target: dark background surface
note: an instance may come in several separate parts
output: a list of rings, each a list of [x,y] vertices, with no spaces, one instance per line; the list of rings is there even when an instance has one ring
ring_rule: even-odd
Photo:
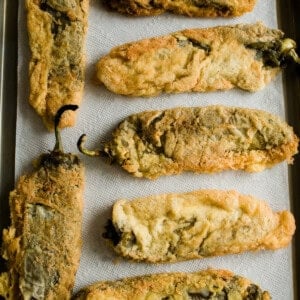
[[[287,119],[289,124],[294,127],[295,132],[299,138],[300,134],[300,65],[296,66],[290,67],[284,71],[283,75],[287,113]],[[299,48],[300,42],[300,1],[296,0],[278,0],[278,12],[279,26],[286,34],[286,36],[293,38],[297,43]],[[298,154],[295,159],[294,163],[290,169],[290,182],[291,204],[291,209],[294,214],[298,224],[300,219],[300,155]],[[293,251],[294,283],[295,296],[294,299],[300,299],[300,231],[298,227],[294,236]],[[280,271],[280,266],[278,266],[278,271]]]
[[[14,159],[15,155],[16,119],[17,87],[17,29],[18,1],[12,0],[1,0],[0,7],[0,35],[1,49],[0,53],[2,56],[2,70],[0,67],[0,83],[2,79],[2,90],[0,85],[1,125],[0,131],[1,137],[0,160],[0,230],[9,225],[9,214],[8,199],[9,191],[14,188],[14,172],[15,164]],[[288,123],[293,126],[297,135],[300,136],[300,66],[291,66],[283,72],[283,75]],[[300,1],[296,0],[278,0],[278,10],[279,28],[283,30],[287,36],[296,40],[298,45],[300,45]],[[291,208],[295,216],[296,220],[300,220],[300,157],[297,155],[294,164],[290,169],[290,176]],[[300,275],[300,231],[296,230],[293,246],[294,285],[295,295],[294,299],[299,299]],[[0,272],[4,267],[3,261],[0,260]],[[280,266],[278,266],[278,272],[280,272]]]
[[[15,151],[16,123],[17,85],[17,37],[18,1],[12,0],[0,0],[1,4],[0,19],[0,38],[1,56],[2,66],[0,63],[0,82],[2,86],[0,84],[0,101],[1,123],[0,132],[1,136],[0,151],[0,242],[2,238],[2,228],[7,227],[9,223],[9,212],[8,197],[9,193],[14,187]],[[0,272],[4,267],[3,260],[0,258]]]

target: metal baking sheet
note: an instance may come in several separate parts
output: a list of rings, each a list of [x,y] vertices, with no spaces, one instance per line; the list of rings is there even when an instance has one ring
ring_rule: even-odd
[[[16,123],[17,84],[17,7],[18,3],[16,1],[2,0],[0,3],[0,120],[1,124],[0,131],[0,185],[0,224],[1,228],[9,223],[8,197],[9,191],[14,187],[14,181],[15,149]]]
[[[18,1],[2,0],[0,4],[0,32],[1,36],[0,63],[0,107],[1,129],[0,166],[1,170],[0,177],[0,223],[1,229],[9,224],[8,193],[13,189],[15,178],[15,150],[16,128],[15,124],[16,120],[17,90],[18,81],[17,78],[17,15]],[[285,100],[287,119],[288,123],[294,127],[297,135],[300,136],[300,123],[299,119],[300,113],[300,85],[299,68],[293,67],[288,69],[283,73]],[[285,1],[277,1],[280,27],[289,37],[296,39],[300,45],[300,23],[296,16],[300,14],[300,4],[292,0]],[[299,202],[300,188],[299,184],[300,166],[300,162],[299,157],[296,157],[294,165],[289,168],[289,178],[291,198],[291,207],[297,221],[300,217],[300,206]],[[299,270],[298,266],[300,263],[299,255],[300,237],[297,230],[293,243],[293,264],[294,286],[294,299],[298,299],[298,292],[297,287],[300,286]],[[3,270],[3,263],[1,267]]]
[[[287,119],[289,123],[294,129],[299,138],[300,134],[300,65],[288,69],[284,72],[283,76],[286,107]],[[300,11],[300,2],[292,0],[286,1],[279,0],[278,3],[278,16],[280,28],[289,36],[295,39],[298,45],[300,45],[300,21],[299,17]],[[289,169],[289,178],[290,190],[291,208],[296,220],[296,227],[299,223],[300,217],[300,186],[299,182],[300,178],[300,164],[299,153],[293,164]],[[296,229],[295,235],[293,241],[293,268],[294,284],[294,299],[300,299],[300,234],[299,229]]]

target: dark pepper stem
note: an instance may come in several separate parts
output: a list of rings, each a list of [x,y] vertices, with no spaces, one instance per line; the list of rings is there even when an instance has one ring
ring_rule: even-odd
[[[73,105],[69,104],[71,105],[65,105],[58,110],[54,118],[54,123],[55,137],[56,141],[55,146],[53,151],[58,152],[63,152],[63,150],[61,138],[59,127],[59,123],[62,115],[65,111],[70,110],[74,111],[78,109],[78,105]]]
[[[262,59],[265,66],[272,67],[285,67],[288,61],[292,61],[300,65],[300,59],[296,51],[297,46],[295,41],[289,38],[285,38],[281,39],[274,40],[267,42],[258,42],[246,45],[247,48],[254,49],[257,51],[257,56]]]
[[[108,219],[107,223],[104,228],[105,228],[106,231],[102,234],[102,236],[104,239],[108,239],[111,240],[114,246],[118,245],[122,238],[122,232],[116,229],[116,228],[113,223],[111,219]]]
[[[85,148],[83,146],[86,140],[86,134],[82,134],[78,140],[77,145],[78,148],[80,152],[86,155],[91,156],[101,156],[103,155],[103,151],[96,149],[98,150],[89,150]]]
[[[288,56],[292,58],[295,63],[300,64],[300,59],[295,50],[296,48],[296,43],[294,40],[287,38],[285,39],[283,39],[281,45],[281,53]]]

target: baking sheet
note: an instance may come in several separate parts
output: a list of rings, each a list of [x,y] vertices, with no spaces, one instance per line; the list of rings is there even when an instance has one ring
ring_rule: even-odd
[[[300,65],[295,65],[285,70],[283,78],[286,110],[287,118],[289,123],[294,129],[296,134],[300,137]],[[278,1],[278,11],[280,28],[289,36],[293,37],[296,41],[299,49],[300,39],[300,21],[299,17],[300,11],[300,1]],[[296,220],[296,224],[298,224],[300,217],[300,187],[299,183],[300,175],[300,160],[298,154],[298,159],[295,160],[293,166],[289,170],[290,197],[291,201],[291,209],[294,214]],[[300,232],[298,228],[295,233],[293,241],[293,262],[294,284],[294,299],[299,299],[300,297],[300,255],[299,248],[300,250]]]
[[[14,167],[15,163],[15,142],[16,120],[17,86],[17,3],[9,0],[0,1],[0,125],[0,208],[0,229],[1,229],[9,225],[9,212],[8,197],[9,191],[14,187],[14,177],[15,171]],[[0,262],[0,272],[2,265]]]
[[[246,253],[241,255],[227,256],[167,265],[151,265],[125,262],[121,260],[116,264],[114,255],[101,239],[101,232],[115,200],[121,197],[130,198],[168,192],[183,192],[203,188],[234,189],[246,194],[251,194],[268,201],[275,210],[289,209],[288,169],[284,163],[272,169],[256,174],[247,174],[240,172],[226,172],[215,175],[205,175],[185,174],[163,178],[153,181],[132,178],[117,167],[108,165],[102,160],[83,157],[87,170],[87,180],[85,196],[84,224],[83,231],[84,237],[83,252],[76,280],[75,290],[94,281],[167,271],[194,271],[208,267],[227,268],[238,274],[248,277],[265,289],[270,291],[274,299],[293,299],[292,261],[291,247],[273,252]],[[63,137],[66,151],[76,152],[75,144],[80,134],[84,132],[88,134],[90,147],[96,146],[108,137],[112,129],[123,118],[132,113],[148,109],[162,109],[181,105],[190,106],[216,104],[261,108],[284,117],[286,113],[281,75],[273,83],[260,92],[252,94],[236,90],[223,93],[164,95],[154,99],[129,99],[111,94],[102,87],[95,86],[92,80],[95,63],[100,56],[108,52],[111,47],[126,42],[191,27],[204,27],[214,25],[255,22],[262,19],[269,27],[277,27],[276,12],[276,2],[258,1],[255,11],[242,17],[234,19],[202,20],[165,14],[154,18],[130,18],[105,11],[98,1],[91,1],[87,47],[87,70],[84,100],[79,113],[76,127],[63,131]],[[28,74],[27,70],[29,54],[26,31],[23,2],[21,0],[19,14],[18,116],[16,150],[16,179],[21,174],[31,169],[31,161],[42,152],[52,149],[54,142],[54,137],[44,129],[40,119],[34,113],[27,103],[28,91]]]

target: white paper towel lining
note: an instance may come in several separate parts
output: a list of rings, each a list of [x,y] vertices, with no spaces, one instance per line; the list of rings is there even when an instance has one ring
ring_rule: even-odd
[[[100,280],[112,280],[130,276],[175,271],[197,271],[208,267],[229,269],[235,273],[249,278],[271,293],[273,299],[293,299],[292,260],[291,247],[275,251],[265,251],[254,253],[248,253],[169,264],[158,264],[154,265],[130,262],[117,258],[101,237],[104,225],[111,212],[111,207],[116,200],[122,198],[132,199],[138,197],[171,192],[185,192],[203,188],[222,189],[234,189],[242,193],[252,195],[268,201],[274,210],[289,209],[288,171],[285,162],[261,173],[252,174],[241,172],[225,172],[213,175],[185,173],[180,175],[159,178],[155,181],[133,178],[117,166],[109,165],[104,159],[84,157],[80,155],[86,166],[85,204],[83,226],[83,250],[74,291]],[[108,139],[113,128],[124,118],[130,114],[146,110],[172,108],[178,106],[202,106],[218,104],[262,109],[285,118],[282,79],[280,75],[264,89],[256,93],[250,93],[238,90],[223,92],[164,95],[154,98],[128,98],[113,94],[104,88],[93,83],[94,67],[99,57],[106,54],[112,47],[128,42],[161,35],[187,28],[195,28],[262,21],[266,25],[273,28],[278,28],[276,13],[276,1],[268,1],[258,0],[254,11],[238,18],[200,19],[168,14],[152,17],[133,18],[106,11],[98,0],[92,0],[90,4],[89,21],[86,45],[87,57],[86,82],[83,101],[79,111],[76,126],[62,131],[64,150],[77,153],[76,141],[83,132],[88,136],[87,147],[99,147],[102,141]],[[54,148],[54,136],[46,130],[41,120],[28,104],[28,67],[29,53],[26,28],[26,15],[23,1],[20,1],[19,20],[19,32],[18,99],[16,151],[16,179],[22,174],[30,170],[32,161],[43,152]]]

